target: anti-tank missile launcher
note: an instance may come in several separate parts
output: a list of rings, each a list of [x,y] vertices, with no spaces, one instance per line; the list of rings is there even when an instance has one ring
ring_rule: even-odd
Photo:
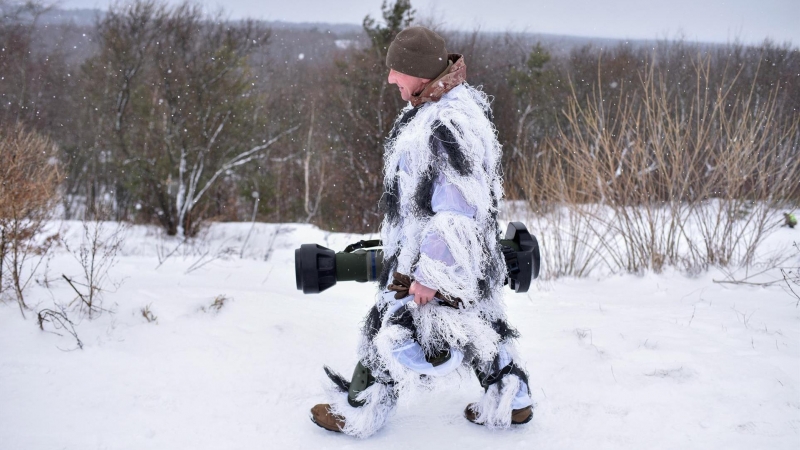
[[[338,282],[348,281],[369,282],[377,281],[383,269],[383,250],[375,247],[381,246],[381,240],[369,240],[347,246],[343,252],[337,252],[316,244],[304,244],[295,251],[296,288],[307,294],[319,293],[333,286]],[[517,293],[524,293],[528,291],[532,280],[538,277],[540,266],[540,255],[538,242],[521,222],[510,222],[503,240],[499,240],[505,260],[507,269],[506,283]]]

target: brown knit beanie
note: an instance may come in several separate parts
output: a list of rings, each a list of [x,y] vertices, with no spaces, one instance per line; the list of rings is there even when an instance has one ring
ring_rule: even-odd
[[[448,66],[448,55],[443,38],[436,33],[426,28],[419,26],[414,26],[405,29],[398,34],[390,45],[387,54],[386,63],[388,67],[404,74],[422,78],[433,79],[440,75]]]

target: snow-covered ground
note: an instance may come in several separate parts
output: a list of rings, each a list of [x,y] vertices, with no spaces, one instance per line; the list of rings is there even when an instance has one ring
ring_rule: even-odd
[[[256,225],[241,259],[240,252],[250,224],[216,224],[210,228],[207,244],[179,249],[159,267],[159,257],[174,248],[176,241],[164,241],[156,230],[138,226],[130,229],[111,277],[124,283],[105,297],[103,306],[115,312],[77,325],[85,349],[76,351],[74,339],[40,331],[31,312],[24,321],[15,303],[0,303],[0,449],[323,449],[327,448],[658,449],[800,449],[800,307],[780,287],[725,286],[711,281],[722,276],[715,270],[694,279],[677,273],[575,280],[566,279],[532,289],[527,295],[507,294],[510,321],[523,333],[518,345],[529,373],[536,407],[533,423],[504,432],[492,432],[462,419],[464,405],[479,398],[482,391],[473,375],[453,376],[451,388],[401,402],[396,414],[384,429],[366,441],[322,430],[309,421],[309,407],[325,399],[324,363],[346,374],[354,365],[359,324],[374,298],[375,285],[342,283],[320,295],[304,295],[295,289],[293,250],[302,243],[314,242],[339,250],[363,236],[324,233],[308,225]],[[50,288],[35,284],[28,292],[28,300],[39,310],[70,301],[75,295],[60,275],[78,276],[76,261],[61,247],[49,265]],[[770,237],[771,245],[786,246],[800,239],[800,231],[782,229]],[[80,224],[66,223],[64,235],[79,241]],[[217,312],[209,306],[219,294],[229,299]],[[157,320],[148,323],[141,311],[147,306]]]

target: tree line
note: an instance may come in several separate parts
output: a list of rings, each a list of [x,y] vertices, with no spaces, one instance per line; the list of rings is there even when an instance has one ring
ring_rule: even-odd
[[[334,231],[375,232],[380,221],[377,202],[382,192],[382,144],[404,102],[386,79],[384,60],[388,43],[406,26],[422,22],[444,35],[450,51],[465,54],[469,81],[493,97],[494,121],[504,150],[503,165],[507,195],[545,213],[558,204],[658,205],[667,202],[695,203],[721,197],[796,205],[800,195],[796,161],[800,160],[800,52],[795,46],[765,41],[762,45],[689,43],[683,40],[590,43],[566,46],[524,34],[451,31],[418,18],[409,0],[384,3],[381,18],[366,17],[359,32],[319,29],[271,29],[261,22],[227,20],[223,14],[209,15],[192,2],[170,6],[161,0],[142,0],[113,6],[91,25],[42,24],[48,9],[39,4],[0,0],[0,120],[5,138],[24,127],[56,144],[61,212],[65,218],[103,218],[160,225],[168,234],[194,235],[201,223],[213,220],[249,220],[255,210],[258,221],[309,222]]]

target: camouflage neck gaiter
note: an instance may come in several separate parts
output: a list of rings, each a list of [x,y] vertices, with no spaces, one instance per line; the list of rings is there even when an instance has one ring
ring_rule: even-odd
[[[437,102],[447,92],[466,81],[466,67],[463,56],[459,54],[449,54],[448,58],[449,62],[447,69],[435,79],[426,85],[419,94],[411,97],[410,101],[412,106],[416,107],[428,102]]]

